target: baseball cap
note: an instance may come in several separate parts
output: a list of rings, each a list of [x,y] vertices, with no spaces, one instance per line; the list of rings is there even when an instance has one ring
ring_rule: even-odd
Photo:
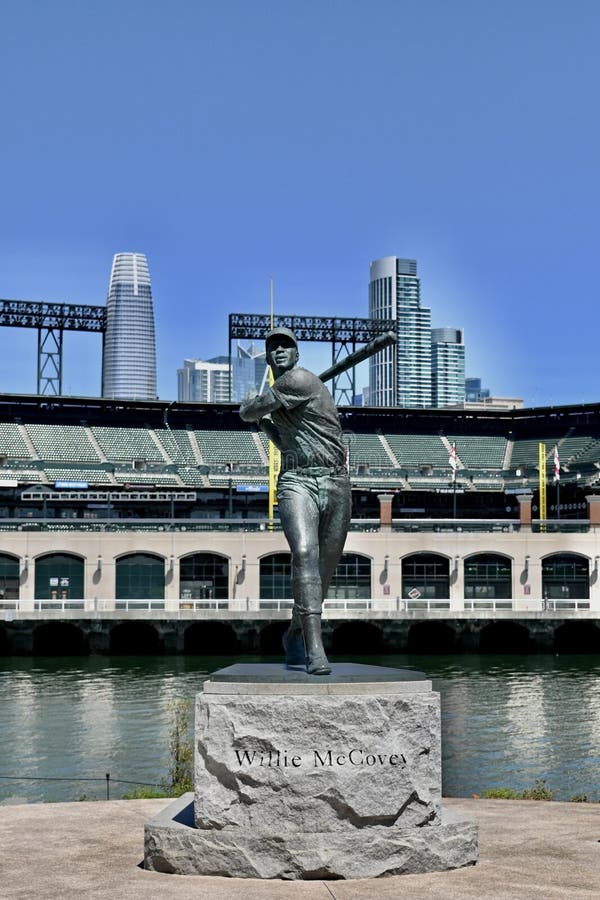
[[[293,331],[285,327],[278,327],[269,331],[265,339],[265,345],[267,348],[270,341],[278,337],[286,337],[293,342],[296,348],[299,346],[295,335]]]

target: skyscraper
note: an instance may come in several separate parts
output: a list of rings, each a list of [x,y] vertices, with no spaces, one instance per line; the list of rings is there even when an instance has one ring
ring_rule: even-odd
[[[196,359],[184,359],[184,368],[178,369],[178,401],[183,402],[223,403],[229,401],[230,372],[229,358],[225,356],[220,356],[207,361]]]
[[[251,390],[261,393],[267,383],[268,374],[265,349],[254,344],[244,347],[238,344],[236,357],[232,357],[230,368],[228,356],[218,356],[205,361],[200,359],[185,359],[183,368],[178,369],[178,400],[184,402],[188,401],[217,403],[230,401],[240,403]]]
[[[482,387],[482,382],[481,378],[475,377],[467,377],[465,380],[465,398],[466,402],[478,402],[490,398],[490,390]]]
[[[370,404],[376,406],[428,407],[432,406],[431,345],[431,310],[420,305],[420,282],[418,277],[416,260],[387,257],[373,261],[370,268],[369,301],[369,314],[371,318],[396,319],[397,344],[370,358],[369,370]]]
[[[257,345],[252,343],[245,347],[237,343],[237,356],[232,359],[232,401],[241,403],[247,395],[249,390],[256,391],[261,394],[268,383],[268,369],[264,345]]]
[[[432,402],[434,407],[441,407],[463,403],[465,399],[465,351],[463,330],[459,329],[448,328],[434,328],[431,332],[432,354]]]
[[[102,396],[109,398],[152,400],[156,399],[156,350],[153,305],[149,272],[145,255],[137,253],[119,253],[114,256],[108,291],[106,327],[104,341],[102,383]]]

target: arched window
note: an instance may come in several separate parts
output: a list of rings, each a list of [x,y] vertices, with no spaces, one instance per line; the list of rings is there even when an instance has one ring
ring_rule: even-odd
[[[67,553],[50,553],[35,559],[35,597],[40,600],[49,599],[84,599],[84,562],[82,558]]]
[[[275,599],[287,599],[292,598],[291,577],[291,553],[278,553],[263,557],[260,561],[260,599],[270,600]]]
[[[481,553],[467,558],[464,562],[464,595],[466,599],[512,599],[512,573],[511,560],[507,557],[499,554],[489,553]]]
[[[426,553],[417,553],[402,559],[402,597],[408,599],[449,599],[449,559],[436,554]]]
[[[180,599],[227,599],[229,591],[229,566],[228,559],[220,554],[206,553],[198,553],[183,557],[180,561]]]
[[[556,554],[546,557],[542,560],[542,589],[543,597],[547,599],[563,600],[576,599],[589,599],[589,560],[581,555],[571,553]]]
[[[89,641],[81,628],[72,623],[66,622],[49,622],[35,626],[33,633],[33,655],[50,656],[77,656],[89,654]]]
[[[372,596],[371,583],[371,559],[363,555],[351,553],[344,553],[337,566],[327,594],[327,599],[368,599]]]
[[[5,600],[13,600],[19,598],[19,562],[18,558],[5,554],[0,554],[0,603]]]
[[[122,600],[133,599],[164,599],[164,587],[165,579],[163,559],[152,554],[134,553],[116,559],[116,599]]]

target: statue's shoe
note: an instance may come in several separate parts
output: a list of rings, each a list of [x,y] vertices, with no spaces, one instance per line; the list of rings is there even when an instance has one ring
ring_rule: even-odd
[[[322,642],[321,625],[321,615],[311,613],[303,616],[302,623],[304,641],[306,648],[306,670],[308,674],[317,675],[327,675],[331,673],[331,667],[327,659]]]
[[[325,658],[318,658],[314,660],[309,660],[306,667],[308,674],[317,675],[326,675],[331,674],[332,669],[327,659]]]

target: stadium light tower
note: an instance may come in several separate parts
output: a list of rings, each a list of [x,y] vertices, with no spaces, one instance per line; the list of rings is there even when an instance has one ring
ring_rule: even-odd
[[[2,299],[0,303],[0,326],[5,327],[36,328],[38,333],[37,376],[37,394],[60,396],[62,391],[63,331],[83,331],[104,333],[106,310],[104,306],[79,305],[63,303],[52,303],[23,300],[10,300]]]

